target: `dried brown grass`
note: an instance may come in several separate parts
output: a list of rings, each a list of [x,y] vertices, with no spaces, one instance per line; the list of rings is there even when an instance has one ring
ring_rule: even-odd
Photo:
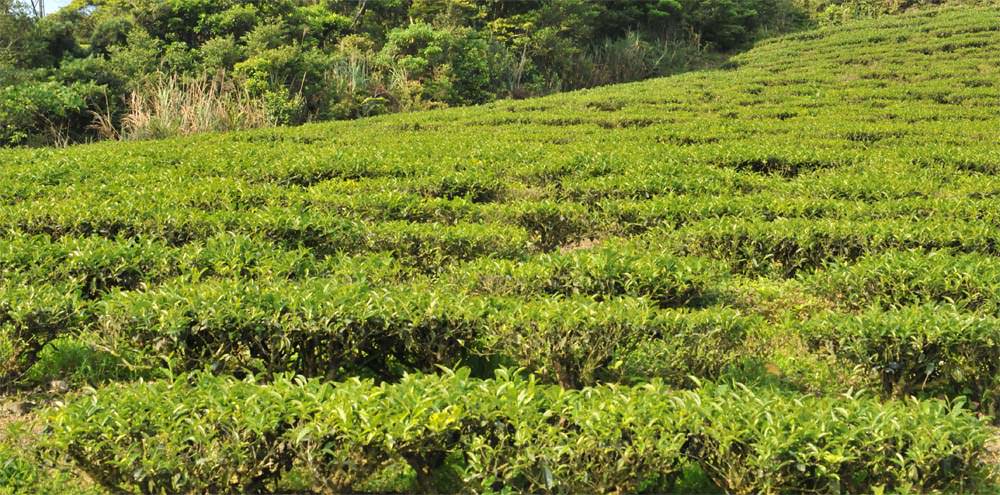
[[[228,131],[263,127],[275,124],[263,100],[252,95],[241,86],[239,82],[221,73],[214,76],[184,80],[175,75],[170,76],[160,75],[138,90],[131,92],[128,103],[128,111],[122,119],[120,138],[128,140],[152,139],[214,131]]]

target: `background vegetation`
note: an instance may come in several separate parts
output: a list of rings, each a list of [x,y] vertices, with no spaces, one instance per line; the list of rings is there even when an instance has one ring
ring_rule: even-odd
[[[63,144],[105,138],[144,139],[197,132],[348,118],[485,102],[642,79],[714,64],[723,55],[766,35],[790,31],[806,25],[902,11],[915,1],[859,0],[832,3],[795,0],[529,0],[519,1],[475,0],[79,0],[44,19],[34,19],[25,1],[0,0],[0,146]]]

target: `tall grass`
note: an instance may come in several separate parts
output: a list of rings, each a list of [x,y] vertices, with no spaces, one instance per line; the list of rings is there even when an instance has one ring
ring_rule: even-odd
[[[705,60],[706,52],[705,46],[694,35],[689,39],[647,39],[637,32],[629,32],[624,37],[616,39],[607,39],[591,48],[585,56],[589,72],[583,80],[576,82],[581,87],[587,87],[635,81],[686,70]]]
[[[227,77],[224,72],[213,76],[205,76],[194,79],[183,79],[176,75],[159,75],[130,95],[126,113],[122,119],[120,137],[126,140],[152,139],[210,131],[227,131],[263,127],[277,124],[271,116],[265,101],[252,95],[235,80]]]
[[[325,74],[326,81],[335,101],[330,115],[335,118],[348,118],[365,117],[390,112],[404,112],[424,110],[441,106],[441,104],[423,99],[421,82],[412,78],[405,69],[388,57],[372,51],[348,51],[345,55],[334,59]]]
[[[590,46],[576,54],[562,73],[550,73],[546,75],[547,87],[534,89],[534,95],[621,83],[668,75],[711,65],[722,57],[713,55],[707,46],[695,34],[666,38],[648,36],[638,32],[628,32],[624,37],[605,39]],[[518,96],[513,90],[511,95]]]

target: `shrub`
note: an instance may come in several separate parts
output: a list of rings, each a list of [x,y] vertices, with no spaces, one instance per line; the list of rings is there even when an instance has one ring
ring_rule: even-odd
[[[331,91],[324,83],[323,76],[330,64],[330,60],[322,51],[295,43],[282,45],[262,51],[235,65],[234,72],[243,82],[249,95],[262,100],[267,111],[266,116],[274,122],[281,124],[299,124],[314,116],[321,116],[330,106]]]
[[[134,493],[177,492],[243,493],[263,490],[266,482],[289,467],[294,457],[282,437],[297,421],[289,402],[309,399],[310,388],[274,386],[271,392],[253,383],[214,378],[207,375],[179,376],[174,383],[151,383],[132,386],[111,386],[99,395],[81,398],[53,424],[57,436],[66,440],[61,449],[98,483],[113,490],[127,489]],[[112,431],[127,435],[130,439],[104,437]]]
[[[316,483],[333,492],[347,491],[394,461],[403,460],[414,471],[420,491],[432,491],[430,484],[435,471],[443,469],[450,454],[458,450],[462,436],[479,412],[464,403],[478,393],[476,382],[468,380],[468,370],[461,370],[456,374],[446,374],[441,377],[406,376],[399,383],[375,387],[369,382],[355,381],[337,385],[332,396],[315,407],[294,432],[296,447]]]
[[[694,426],[695,416],[674,393],[658,385],[631,388],[606,386],[575,391],[537,386],[529,379],[510,377],[501,371],[494,383],[477,391],[468,410],[476,415],[460,441],[465,463],[463,473],[467,489],[480,493],[515,492],[580,493],[634,492],[641,490],[671,491],[684,465],[688,434]]]
[[[675,4],[680,12],[681,22],[697,35],[701,40],[714,44],[724,49],[731,48],[749,39],[751,34],[762,23],[758,13],[770,2],[755,0],[727,0],[717,1],[695,0],[678,0]]]
[[[279,491],[289,470],[297,468],[306,489],[351,490],[371,475],[402,461],[417,475],[419,489],[427,489],[432,474],[446,469],[461,473],[447,490],[479,492],[516,491],[557,493],[631,491],[652,487],[669,490],[686,459],[694,461],[722,487],[734,493],[775,493],[842,490],[854,493],[878,490],[929,492],[938,489],[955,489],[978,474],[987,428],[959,405],[932,401],[883,402],[857,397],[791,399],[775,392],[754,391],[741,386],[708,387],[692,392],[674,392],[655,384],[636,387],[603,386],[576,391],[538,385],[533,380],[502,371],[492,380],[476,380],[463,371],[432,376],[408,376],[395,385],[356,380],[332,385],[280,377],[267,385],[202,374],[176,376],[173,380],[112,386],[78,398],[51,414],[47,447],[70,453],[78,465],[108,489],[130,492],[241,492],[265,489]]]
[[[504,203],[482,213],[488,218],[494,217],[500,221],[517,225],[532,233],[539,250],[550,251],[569,245],[595,233],[597,223],[592,212],[578,204],[574,203],[544,200],[542,201],[528,201]]]
[[[76,135],[81,134],[82,127],[81,122],[89,121],[87,110],[87,99],[95,89],[83,84],[64,85],[54,82],[45,82],[8,84],[4,83],[0,91],[0,146],[27,145],[39,145],[52,143],[66,144]]]
[[[432,370],[437,365],[452,365],[466,357],[482,330],[488,307],[484,301],[450,293],[409,288],[396,290],[370,289],[361,284],[344,285],[338,280],[313,279],[302,283],[218,280],[199,284],[168,285],[142,293],[122,293],[108,300],[100,321],[101,334],[114,347],[134,347],[169,360],[180,369],[196,369],[208,363],[221,370],[275,373],[292,370],[310,376],[340,377],[351,373],[366,373],[389,379],[407,370]]]
[[[395,61],[405,72],[408,78],[418,81],[421,88],[421,97],[426,100],[442,101],[451,104],[470,104],[483,103],[492,97],[488,89],[491,78],[486,60],[487,43],[479,33],[467,28],[454,28],[440,29],[425,23],[418,22],[388,31],[387,40],[381,51],[383,56]]]
[[[953,304],[967,310],[997,314],[1000,297],[1000,274],[992,257],[979,254],[954,254],[944,251],[926,253],[910,251],[903,252],[892,251],[863,258],[856,263],[837,263],[808,277],[806,281],[816,293],[832,299],[852,310],[863,309],[871,305],[887,308],[897,308],[910,305],[930,303]]]
[[[15,235],[0,242],[0,273],[24,283],[65,284],[67,288],[75,286],[84,300],[95,300],[103,298],[116,290],[131,291],[154,287],[169,280],[194,282],[215,278],[237,278],[273,280],[295,280],[313,277],[330,277],[350,283],[369,281],[401,281],[409,275],[406,269],[386,254],[350,256],[332,256],[320,259],[305,249],[283,249],[273,243],[241,235],[221,234],[214,237],[177,247],[157,241],[139,238],[113,240],[100,237],[65,237],[55,240],[48,237]]]
[[[546,254],[521,262],[501,260],[481,260],[454,269],[454,273],[449,275],[458,284],[474,291],[502,295],[548,294],[569,296],[584,295],[600,299],[621,296],[646,297],[661,307],[702,306],[713,302],[721,285],[727,274],[723,265],[698,258],[673,256],[668,254],[653,253],[618,244],[557,254]]]
[[[683,310],[659,312],[655,326],[656,334],[651,338],[641,340],[635,347],[621,357],[621,375],[624,380],[632,382],[644,382],[655,378],[677,387],[691,387],[693,377],[709,380],[717,379],[742,361],[752,358],[756,353],[754,348],[750,347],[754,333],[764,325],[763,318],[742,315],[738,311],[720,308],[712,308],[697,311]]]
[[[83,299],[96,299],[113,289],[132,290],[138,288],[144,283],[163,279],[180,272],[172,263],[170,250],[162,244],[135,240],[118,242],[96,237],[84,238],[65,238],[55,242],[44,236],[15,236],[0,242],[0,272],[5,272],[32,283],[47,282],[59,282],[78,287]]]
[[[258,211],[252,217],[239,219],[244,231],[261,235],[290,247],[305,247],[318,254],[388,252],[407,265],[433,272],[452,262],[487,256],[502,258],[522,258],[531,252],[530,235],[515,226],[496,224],[459,223],[452,225],[425,224],[397,221],[370,223],[318,214],[300,214],[275,209]]]
[[[91,318],[90,312],[71,287],[55,285],[29,284],[11,277],[0,284],[0,389],[10,386],[24,374],[36,361],[43,348],[61,335],[78,330]]]
[[[616,360],[646,339],[654,338],[659,330],[653,309],[642,300],[630,298],[613,299],[602,303],[581,297],[551,297],[502,308],[485,347],[491,355],[510,356],[518,363],[567,388],[575,388],[596,383],[599,379],[615,373]]]
[[[985,440],[981,423],[963,410],[961,405],[934,401],[879,402],[871,399],[840,397],[790,399],[771,392],[757,392],[738,385],[711,388],[691,404],[698,412],[698,421],[689,452],[709,477],[728,492],[736,494],[819,492],[867,493],[875,491],[923,493],[944,488],[955,489],[957,483],[971,480],[979,462],[977,458]]]
[[[985,226],[953,219],[942,220],[874,221],[863,222],[851,220],[790,218],[771,221],[718,219],[704,220],[667,233],[652,231],[646,235],[653,245],[664,244],[683,254],[714,257],[728,261],[738,272],[756,275],[773,274],[791,277],[802,270],[814,269],[835,261],[850,261],[869,255],[892,250],[928,250],[953,249],[964,252],[995,252],[993,236]],[[661,241],[660,236],[667,237],[666,242]]]
[[[953,397],[966,396],[984,412],[997,417],[1000,386],[996,378],[1000,361],[1000,322],[996,318],[963,314],[947,307],[929,305],[903,308],[888,311],[870,310],[857,316],[835,315],[811,321],[802,328],[803,334],[814,347],[826,348],[839,359],[873,373],[880,382],[884,395],[902,397],[912,395]]]

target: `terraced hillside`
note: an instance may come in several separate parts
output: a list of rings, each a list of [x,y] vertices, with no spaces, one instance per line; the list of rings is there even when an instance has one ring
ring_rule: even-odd
[[[989,442],[1000,400],[1000,10],[963,8],[927,11],[777,38],[733,59],[724,69],[523,101],[329,124],[174,140],[0,152],[0,362],[11,402],[57,377],[73,390],[10,425],[0,439],[0,482],[9,492],[78,489],[154,493],[342,491],[860,493],[991,492]]]

